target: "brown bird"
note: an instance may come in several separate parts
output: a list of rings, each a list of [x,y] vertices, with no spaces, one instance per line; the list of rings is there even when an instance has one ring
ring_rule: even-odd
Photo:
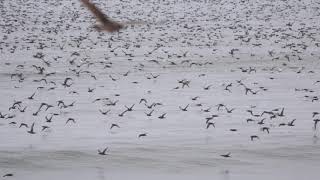
[[[124,25],[111,20],[109,17],[102,13],[103,12],[99,9],[92,3],[88,0],[81,0],[81,1],[94,15],[99,22],[100,20],[100,23],[101,24],[93,26],[98,30],[101,31],[113,32],[118,31],[124,27]]]

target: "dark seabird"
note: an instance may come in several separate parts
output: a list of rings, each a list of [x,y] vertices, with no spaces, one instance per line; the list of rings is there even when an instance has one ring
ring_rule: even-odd
[[[226,158],[231,157],[230,155],[231,155],[230,151],[229,153],[223,155],[219,155]]]
[[[34,129],[34,124],[35,124],[34,122],[31,126],[31,129],[28,131],[27,132],[31,134],[35,134]]]
[[[143,137],[147,136],[147,133],[141,133],[143,134],[139,134],[138,137],[141,138],[139,137]]]
[[[114,127],[120,128],[120,126],[116,124],[113,123],[110,128],[111,129]]]
[[[98,154],[101,155],[107,155],[106,152],[108,149],[108,147],[107,147],[102,151],[98,150]]]

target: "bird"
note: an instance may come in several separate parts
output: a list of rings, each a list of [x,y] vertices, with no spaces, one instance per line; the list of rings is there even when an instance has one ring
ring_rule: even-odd
[[[256,121],[250,118],[249,118],[245,120],[247,121],[247,123]]]
[[[196,96],[190,99],[194,100],[193,101],[197,100],[199,97],[200,96]]]
[[[30,100],[34,99],[35,93],[35,92],[30,96],[27,98]]]
[[[277,114],[278,116],[283,117],[284,115],[284,108],[282,108],[281,112]]]
[[[42,126],[42,130],[40,131],[43,131],[49,128],[49,126]]]
[[[269,129],[271,128],[267,127],[263,127],[262,130],[263,131],[267,131],[268,135],[269,133]]]
[[[107,155],[106,152],[108,149],[108,147],[107,147],[102,151],[98,149],[98,154],[101,155]]]
[[[112,123],[111,127],[109,128],[112,129],[114,127],[120,128],[121,127],[117,124]]]
[[[203,112],[210,112],[211,107],[210,107],[206,109],[202,109]]]
[[[216,117],[220,117],[218,115],[214,114],[212,115],[211,116],[206,118],[206,123],[208,123],[208,122]]]
[[[99,109],[100,113],[104,115],[106,115],[112,110],[103,111]]]
[[[212,85],[208,85],[202,88],[205,90],[209,90]]]
[[[232,156],[229,155],[231,155],[230,151],[229,153],[221,155],[220,156],[227,158]]]
[[[48,116],[45,116],[46,122],[50,122],[48,123],[52,122],[52,119],[54,115],[52,115],[49,119]]]
[[[28,125],[25,123],[21,123],[19,127],[20,128],[23,126],[27,128],[28,128]]]
[[[151,116],[154,111],[155,110],[151,110],[149,113],[145,113],[147,116]]]
[[[256,114],[254,114],[252,110],[247,110],[247,112],[249,112],[252,116],[256,117],[260,117],[262,115]]]
[[[113,32],[119,31],[120,29],[124,28],[124,25],[119,23],[112,20],[107,16],[99,9],[92,3],[88,0],[81,0],[81,1],[93,14],[100,23],[100,24],[94,26],[98,31],[102,31]]]
[[[235,110],[235,108],[229,109],[225,106],[225,108],[227,112],[228,113],[232,113],[233,110]]]
[[[164,119],[166,114],[168,113],[164,113],[157,118],[162,119]]]
[[[31,134],[35,134],[34,129],[34,124],[35,124],[34,122],[31,126],[30,130],[28,131],[27,132]]]
[[[65,124],[66,124],[70,121],[74,122],[72,123],[76,123],[76,122],[74,118],[68,118]]]
[[[314,121],[314,130],[316,130],[317,126],[317,125],[320,121],[320,119],[316,119],[312,120]]]
[[[187,109],[189,105],[190,104],[187,105],[183,108],[179,106],[179,108],[183,111],[187,111]]]
[[[141,102],[147,103],[147,100],[143,98],[141,98],[139,104],[143,103]]]
[[[294,124],[293,124],[296,119],[291,120],[293,121],[288,122],[288,124],[286,125],[290,126],[294,126]]]
[[[12,177],[14,175],[12,173],[8,173],[4,175],[2,176],[4,177]]]
[[[25,111],[27,107],[27,106],[22,109],[21,110],[19,106],[18,108],[20,112],[25,112]]]
[[[209,122],[208,121],[206,128],[207,129],[211,126],[215,127],[215,123]]]
[[[279,127],[281,126],[285,126],[287,124],[285,123],[281,123],[280,122]]]
[[[264,118],[260,120],[257,124],[262,125],[264,124],[264,120],[267,118]]]
[[[147,136],[147,133],[141,133],[143,134],[139,134],[138,137],[138,138]]]
[[[249,137],[251,138],[251,140],[252,142],[255,138],[258,139],[260,138],[256,135],[253,135]]]
[[[217,110],[219,111],[221,107],[225,107],[225,105],[223,104],[217,104],[219,105],[215,105],[217,106]]]
[[[130,107],[125,106],[127,109],[127,111],[132,111],[134,106],[136,105],[134,104]]]
[[[65,87],[69,87],[74,83],[68,84],[68,80],[69,82],[71,80],[72,82],[72,78],[68,77],[66,78],[65,78],[64,82],[61,84]]]
[[[313,115],[312,116],[313,118],[320,113],[318,112],[314,112],[312,113]]]
[[[88,88],[88,92],[93,92],[95,89],[96,88]]]
[[[117,115],[120,117],[124,116],[124,114],[129,111],[127,110],[126,110],[121,113]]]

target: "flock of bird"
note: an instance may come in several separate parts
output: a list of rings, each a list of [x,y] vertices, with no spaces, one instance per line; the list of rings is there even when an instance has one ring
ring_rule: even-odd
[[[293,99],[316,106],[319,111],[310,111],[308,121],[316,136],[320,119],[319,101],[320,79],[317,67],[320,63],[315,63],[312,69],[302,63],[314,63],[320,59],[319,23],[306,23],[304,18],[299,16],[300,11],[308,8],[315,17],[308,16],[308,22],[318,22],[320,3],[306,4],[302,1],[291,0],[283,1],[267,1],[225,0],[219,1],[183,0],[149,1],[118,1],[107,3],[103,1],[95,1],[99,9],[88,0],[74,1],[18,1],[1,2],[1,23],[0,49],[2,61],[1,68],[1,90],[3,94],[12,93],[10,102],[2,102],[0,108],[0,128],[12,127],[27,135],[35,136],[45,133],[49,135],[56,126],[73,127],[85,120],[75,113],[85,113],[89,111],[78,112],[77,109],[94,108],[92,118],[109,119],[108,123],[105,127],[106,132],[120,132],[126,125],[125,121],[132,121],[132,117],[168,122],[173,121],[172,117],[188,118],[186,114],[202,119],[202,125],[196,127],[210,132],[220,128],[225,118],[236,117],[241,124],[229,127],[226,131],[242,133],[247,125],[259,130],[245,138],[252,142],[263,141],[262,135],[272,134],[274,129],[289,129],[299,125],[300,118],[287,118],[287,107],[276,105],[267,109],[262,109],[256,104],[247,104],[240,106],[224,102],[222,96],[244,99],[250,99],[268,98],[274,92],[270,84],[281,80],[282,73],[297,77],[301,74],[311,78],[308,88],[297,84],[291,89],[296,95]],[[136,132],[136,138],[142,141],[152,135],[146,129]],[[109,13],[111,18],[129,22],[125,26],[110,19],[101,12]],[[110,147],[98,148],[98,155],[107,155]],[[214,78],[217,73],[228,74],[228,78],[222,78],[223,82]],[[224,158],[232,158],[232,153],[228,151],[219,155]],[[92,28],[95,17],[101,24]],[[262,75],[264,81],[255,81]],[[3,177],[13,176],[10,172]],[[127,99],[126,93],[130,94],[130,100]],[[224,62],[231,65],[220,66]],[[94,16],[87,11],[86,7],[92,12]],[[106,33],[102,29],[113,33]]]

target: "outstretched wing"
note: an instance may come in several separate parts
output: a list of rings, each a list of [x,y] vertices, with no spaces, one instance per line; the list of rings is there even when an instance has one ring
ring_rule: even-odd
[[[105,22],[109,22],[110,21],[106,15],[102,13],[102,11],[97,8],[93,3],[89,2],[89,0],[81,0],[81,1],[95,16],[100,22],[104,24]]]
[[[123,27],[122,25],[109,19],[107,16],[92,3],[88,0],[81,0],[81,1],[94,15],[97,19],[101,22],[102,26],[101,28],[104,30],[110,31],[110,32],[119,30],[120,29]]]

